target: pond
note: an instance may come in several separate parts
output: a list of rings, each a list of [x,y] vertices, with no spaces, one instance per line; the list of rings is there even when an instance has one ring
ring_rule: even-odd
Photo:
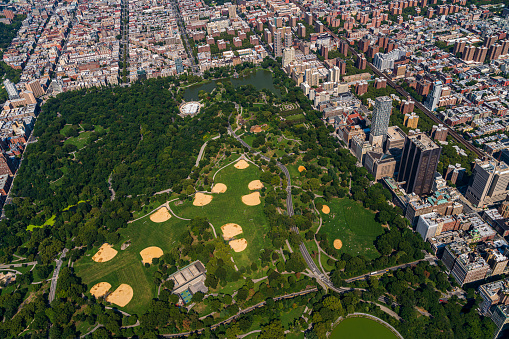
[[[259,70],[254,73],[252,73],[246,76],[238,78],[230,78],[218,80],[214,80],[205,84],[193,85],[185,89],[183,96],[186,102],[191,101],[197,101],[200,99],[198,97],[199,91],[203,90],[209,93],[215,88],[218,82],[222,82],[231,81],[232,85],[236,87],[244,85],[252,85],[258,90],[265,89],[269,90],[278,96],[280,96],[280,91],[274,87],[274,85],[271,72],[267,70]]]
[[[392,333],[390,329],[379,323],[368,318],[360,317],[352,317],[344,320],[335,327],[328,339],[341,339],[345,338],[352,339],[397,339],[396,335]]]

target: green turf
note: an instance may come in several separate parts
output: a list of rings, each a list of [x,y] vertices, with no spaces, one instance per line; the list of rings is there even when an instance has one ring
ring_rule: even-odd
[[[139,252],[149,246],[158,246],[165,252],[172,250],[174,242],[178,242],[186,227],[187,222],[173,217],[164,223],[155,223],[149,220],[149,216],[127,225],[129,226],[121,231],[121,242],[113,247],[119,252],[114,258],[107,262],[97,263],[91,259],[97,248],[90,251],[82,258],[75,263],[76,272],[90,288],[98,282],[108,282],[112,285],[111,292],[123,283],[128,284],[133,288],[134,295],[132,301],[122,309],[129,313],[143,314],[148,308],[152,298],[156,297],[158,287],[153,282],[152,274],[158,269],[155,265],[147,269],[142,263]],[[129,239],[132,243],[125,251],[120,251],[120,244]]]
[[[298,307],[291,309],[287,312],[283,312],[280,317],[280,318],[285,329],[289,329],[289,324],[293,324],[294,320],[300,318],[304,312],[305,306],[298,306]]]
[[[237,237],[246,239],[248,243],[247,248],[242,252],[237,253],[232,250],[232,255],[238,267],[246,266],[257,260],[262,249],[271,247],[271,241],[266,237],[269,231],[269,227],[263,212],[263,197],[261,204],[257,206],[247,206],[241,201],[241,197],[253,192],[248,189],[249,182],[259,179],[260,171],[255,165],[251,164],[248,168],[242,170],[236,169],[232,164],[217,172],[215,179],[215,183],[224,183],[227,187],[226,193],[215,194],[211,203],[202,207],[193,206],[192,202],[188,201],[183,204],[178,206],[170,205],[174,212],[178,215],[185,218],[203,217],[207,217],[214,226],[218,237],[222,235],[220,227],[227,223],[237,223],[242,227],[243,233]]]
[[[246,135],[242,136],[242,138],[248,145],[252,146],[254,139],[255,141],[256,135],[254,134],[248,134],[250,135]]]
[[[55,222],[56,216],[57,215],[53,215],[52,217],[45,221],[46,222],[42,225],[31,225],[27,226],[27,230],[29,231],[33,231],[34,228],[40,228],[46,226],[53,226]]]
[[[359,203],[348,198],[340,199],[334,199],[330,202],[326,202],[320,198],[315,201],[329,206],[331,211],[329,215],[320,212],[323,219],[323,223],[319,232],[327,234],[331,247],[335,239],[340,239],[344,245],[340,251],[355,255],[361,254],[372,260],[380,255],[375,248],[373,243],[376,238],[383,233],[383,229],[381,225],[375,221],[375,213],[366,209]]]
[[[88,144],[88,141],[92,132],[93,131],[86,131],[88,132],[84,132],[80,133],[77,137],[72,137],[64,141],[64,144],[70,144],[74,145],[79,149],[83,148],[84,146]]]
[[[371,338],[384,339],[393,339],[397,338],[391,331],[391,330],[375,321],[364,317],[347,318],[336,326],[329,337],[329,338],[334,339],[346,338],[353,339],[367,339]]]

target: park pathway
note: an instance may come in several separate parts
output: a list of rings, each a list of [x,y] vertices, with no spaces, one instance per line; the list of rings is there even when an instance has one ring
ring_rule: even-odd
[[[48,299],[50,304],[53,300],[54,300],[55,296],[58,277],[60,270],[62,266],[64,257],[65,257],[68,251],[67,247],[66,249],[65,247],[57,261],[56,268],[53,273],[53,275],[51,279],[50,291]]]

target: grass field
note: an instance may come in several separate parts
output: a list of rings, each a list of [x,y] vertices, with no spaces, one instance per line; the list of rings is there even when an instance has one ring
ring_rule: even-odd
[[[174,242],[178,241],[185,229],[187,222],[174,217],[163,223],[155,223],[149,220],[149,216],[127,225],[129,226],[121,231],[121,242],[113,247],[119,252],[112,260],[101,263],[94,262],[91,258],[96,252],[97,247],[88,252],[86,256],[77,261],[74,267],[77,273],[87,285],[89,289],[98,282],[108,282],[112,285],[111,292],[123,283],[128,284],[133,288],[134,294],[133,299],[122,310],[131,313],[143,314],[148,309],[151,299],[157,296],[157,287],[153,282],[153,274],[157,269],[156,265],[146,268],[142,263],[139,252],[149,246],[158,246],[165,252],[172,250]],[[120,250],[120,244],[129,239],[132,244],[125,250]]]
[[[330,202],[325,202],[322,198],[315,201],[329,206],[331,211],[329,215],[320,212],[323,220],[322,226],[319,232],[327,234],[331,247],[335,239],[340,239],[343,244],[341,251],[354,255],[360,254],[365,256],[370,259],[374,259],[379,255],[374,247],[373,242],[377,237],[383,233],[383,229],[381,225],[375,221],[375,214],[365,208],[359,203],[347,198],[342,199],[334,199]]]
[[[40,228],[46,226],[53,226],[55,223],[56,215],[52,215],[52,217],[45,221],[45,223],[41,225],[31,225],[27,226],[27,230],[29,231],[33,231],[34,228]]]
[[[262,249],[272,247],[271,242],[266,236],[269,230],[268,225],[263,210],[263,197],[261,204],[256,206],[247,206],[241,201],[241,197],[252,192],[248,188],[248,183],[259,178],[260,171],[255,165],[251,164],[248,168],[241,170],[237,169],[231,164],[217,173],[215,179],[215,183],[224,183],[227,187],[227,192],[219,194],[214,194],[212,202],[202,207],[193,206],[192,202],[188,201],[183,204],[178,206],[170,205],[174,212],[178,215],[185,218],[203,217],[207,217],[214,227],[218,236],[222,236],[221,226],[227,223],[238,223],[242,228],[244,232],[236,237],[239,238],[246,238],[248,245],[244,251],[237,253],[232,250],[232,254],[237,266],[246,266],[259,259],[259,253]]]
[[[390,329],[375,321],[364,317],[356,317],[354,318],[349,318],[344,320],[335,327],[329,338],[334,339],[344,338],[359,339],[371,338],[386,339],[390,339],[397,338],[395,334],[392,333]]]

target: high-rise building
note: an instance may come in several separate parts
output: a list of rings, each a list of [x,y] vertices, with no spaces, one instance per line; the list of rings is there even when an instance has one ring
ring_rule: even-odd
[[[495,334],[493,338],[507,338],[509,335],[509,305],[498,305],[494,307],[494,309],[491,318],[497,327]]]
[[[277,57],[282,56],[283,45],[282,40],[282,34],[278,29],[274,34],[273,48],[274,54]]]
[[[229,18],[232,19],[236,18],[237,16],[236,10],[236,6],[234,5],[230,5],[228,8]]]
[[[7,79],[3,81],[3,83],[7,92],[8,96],[10,100],[19,99],[20,97],[18,91],[13,83],[8,79]]]
[[[288,48],[285,48],[283,52],[283,57],[282,61],[283,67],[285,67],[295,61],[295,49],[292,47]]]
[[[175,63],[176,69],[177,74],[179,74],[183,72],[184,72],[184,68],[183,66],[182,59],[179,57],[175,59]]]
[[[448,128],[442,124],[437,125],[433,125],[431,135],[434,140],[441,141],[446,141],[447,139],[448,132]]]
[[[26,83],[26,87],[27,91],[31,91],[36,98],[37,98],[43,95],[44,93],[44,91],[38,79],[36,79]]]
[[[496,203],[505,200],[507,196],[509,183],[509,166],[504,162],[499,162],[495,160],[484,160],[484,161],[477,159],[473,170],[471,182],[468,187],[465,196],[475,207],[482,207]]]
[[[305,27],[302,23],[298,23],[298,32],[299,36],[303,38],[306,37],[306,25]]]
[[[286,32],[284,38],[284,46],[285,48],[289,48],[293,46],[292,35],[292,33],[290,32]]]
[[[372,116],[371,131],[371,135],[376,136],[383,136],[387,135],[388,126],[389,126],[390,117],[392,110],[392,99],[387,96],[375,98],[374,110]]]
[[[340,68],[336,66],[332,67],[334,68],[329,69],[329,81],[334,82],[340,82],[340,78],[341,72]]]
[[[442,93],[442,89],[443,85],[441,81],[436,81],[433,85],[432,91],[428,94],[424,103],[424,106],[430,110],[431,111],[435,110],[437,107],[440,98]]]
[[[414,193],[420,195],[429,193],[433,187],[434,176],[439,160],[441,148],[432,141],[427,135],[416,130],[410,132],[405,141],[405,145],[403,149],[398,175],[398,182],[404,182],[403,185],[407,193]]]
[[[409,128],[412,129],[416,129],[418,125],[419,117],[418,115],[413,112],[409,112],[411,113],[406,113],[404,116],[404,126]]]

